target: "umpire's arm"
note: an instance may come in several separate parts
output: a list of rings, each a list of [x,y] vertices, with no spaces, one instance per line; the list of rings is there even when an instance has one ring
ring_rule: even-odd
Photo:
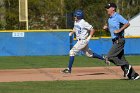
[[[123,25],[119,30],[115,30],[114,33],[119,33],[124,30],[131,25],[129,24],[131,23],[127,23]]]

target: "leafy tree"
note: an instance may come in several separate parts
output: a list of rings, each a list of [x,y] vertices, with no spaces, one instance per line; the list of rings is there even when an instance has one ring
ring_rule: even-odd
[[[86,20],[93,25],[95,29],[99,30],[99,33],[97,30],[97,35],[107,35],[101,31],[102,28],[104,24],[105,24],[108,17],[108,15],[107,15],[104,7],[106,3],[110,2],[114,2],[116,3],[118,7],[117,11],[122,14],[128,19],[132,18],[134,16],[139,13],[140,9],[140,0],[28,0],[28,13],[29,25],[29,29],[59,29],[72,28],[73,26],[73,12],[78,9],[79,9],[83,10],[85,15],[84,15]],[[19,12],[18,7],[19,9],[18,1],[20,0],[0,0],[0,13],[1,11],[0,18],[0,29],[25,29],[26,25],[25,26],[25,22],[19,22]]]

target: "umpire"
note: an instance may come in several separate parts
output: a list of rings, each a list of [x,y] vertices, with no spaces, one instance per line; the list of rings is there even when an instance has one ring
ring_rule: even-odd
[[[110,32],[112,39],[113,44],[111,48],[108,53],[106,60],[106,62],[110,61],[111,62],[118,66],[121,66],[121,68],[124,72],[124,77],[127,77],[132,80],[136,80],[140,78],[139,74],[135,72],[135,71],[131,65],[129,65],[129,64],[125,58],[124,53],[125,38],[124,37],[124,30],[130,25],[128,21],[129,20],[127,20],[122,16],[118,13],[117,14],[116,9],[117,7],[115,3],[108,3],[105,7],[109,16],[108,20],[108,24],[103,27],[103,29],[107,30],[107,28]]]

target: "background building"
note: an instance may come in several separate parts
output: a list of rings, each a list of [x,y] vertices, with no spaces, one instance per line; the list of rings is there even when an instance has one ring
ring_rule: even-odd
[[[131,19],[130,21],[130,25],[125,31],[125,36],[140,36],[140,13],[138,14]]]

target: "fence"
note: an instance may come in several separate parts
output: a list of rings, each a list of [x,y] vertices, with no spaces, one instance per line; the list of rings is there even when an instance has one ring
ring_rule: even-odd
[[[19,32],[15,31],[11,32],[13,31],[0,32],[0,43],[1,41],[0,48],[0,56],[39,56],[56,55],[68,55],[69,53],[70,48],[74,45],[76,41],[72,39],[68,36],[69,31],[64,31],[60,30],[62,31],[34,31],[36,32],[28,31],[29,32],[23,31]],[[89,43],[89,47],[95,52],[99,53],[100,54],[107,54],[107,53],[111,46],[112,42],[111,43],[111,38],[95,38],[97,39],[92,39]],[[139,45],[140,47],[140,38],[126,38],[125,54],[132,54],[132,55],[136,54],[140,54]]]

